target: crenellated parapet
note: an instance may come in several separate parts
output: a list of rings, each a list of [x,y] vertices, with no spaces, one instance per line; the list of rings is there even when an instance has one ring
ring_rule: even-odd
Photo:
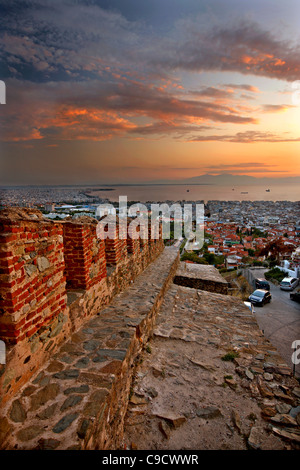
[[[2,214],[0,220],[1,231],[0,236],[0,277],[1,281],[0,290],[0,338],[8,344],[17,344],[30,338],[41,328],[51,323],[66,307],[65,269],[63,237],[63,228],[61,224],[43,220],[37,211],[19,212],[13,211],[8,215]]]
[[[28,379],[57,349],[60,345],[90,317],[98,313],[104,305],[108,304],[115,295],[126,288],[164,248],[163,239],[153,240],[147,235],[143,240],[131,238],[129,221],[121,226],[127,228],[127,233],[120,235],[118,223],[116,233],[103,239],[99,236],[99,222],[95,219],[87,217],[64,221],[54,221],[45,219],[42,213],[34,209],[13,208],[0,211],[0,340],[6,345],[6,365],[0,365],[0,386],[2,403],[13,395]]]
[[[105,249],[105,244],[104,240],[98,239],[96,233],[96,227],[97,221],[90,220],[86,223],[80,219],[76,219],[63,224],[63,238],[64,250],[65,268],[67,283],[67,288],[88,289],[100,281],[107,276],[106,264],[107,264]]]

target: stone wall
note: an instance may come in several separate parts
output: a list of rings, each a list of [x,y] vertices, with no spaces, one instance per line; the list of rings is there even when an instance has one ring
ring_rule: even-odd
[[[4,210],[0,213],[0,339],[6,344],[6,365],[0,365],[0,404],[9,400],[43,363],[51,357],[60,345],[90,317],[94,315],[118,293],[125,289],[146,266],[153,261],[164,248],[163,240],[144,239],[139,247],[128,244],[126,240],[113,239],[111,244],[97,238],[95,219],[87,218],[64,222],[55,222],[45,219],[39,211],[26,209],[15,208]]]
[[[155,261],[149,264],[126,290],[113,298],[109,305],[99,311],[65,341],[58,350],[34,375],[10,402],[6,403],[0,416],[0,449],[36,450],[45,450],[53,449],[62,450],[71,450],[118,449],[122,448],[124,420],[128,404],[133,377],[141,352],[145,349],[152,334],[158,311],[175,274],[179,259],[179,251],[174,247],[167,247]]]
[[[67,222],[63,224],[63,231],[64,255],[66,268],[67,288],[88,289],[99,282],[107,276],[106,265],[105,245],[104,240],[98,239],[96,235],[96,227],[97,221],[93,222],[83,223],[82,219],[76,219],[73,221]]]
[[[32,336],[43,326],[50,324],[66,306],[66,293],[65,288],[62,225],[40,220],[32,219],[23,220],[19,219],[12,220],[3,218],[0,220],[1,226],[1,285],[0,290],[1,298],[0,302],[1,314],[1,339],[8,344],[17,344]],[[31,217],[35,214],[31,212]]]
[[[266,268],[264,267],[257,267],[253,268],[249,267],[251,268],[245,268],[241,269],[241,272],[242,274],[246,279],[252,288],[254,289],[256,288],[256,284],[255,282],[257,277],[263,278],[264,280],[264,273],[266,270]],[[260,273],[259,275],[257,274]]]
[[[228,295],[228,283],[222,276],[217,269],[210,265],[190,264],[182,261],[174,279],[174,283],[182,286],[213,292]]]

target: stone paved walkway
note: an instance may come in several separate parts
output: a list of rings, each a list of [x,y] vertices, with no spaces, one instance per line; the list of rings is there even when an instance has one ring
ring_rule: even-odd
[[[0,420],[0,438],[5,449],[113,449],[117,448],[160,449],[283,449],[299,448],[300,439],[299,422],[300,390],[299,385],[272,345],[264,338],[253,316],[240,300],[221,294],[217,294],[171,284],[178,265],[178,251],[168,247],[161,256],[144,271],[130,288],[117,296],[111,304],[81,328],[3,410]],[[125,430],[123,437],[123,423],[129,399]],[[155,321],[154,336],[149,340]]]
[[[140,364],[137,370],[132,394],[125,422],[125,447],[146,450],[162,449],[181,450],[187,449],[196,450],[290,449],[300,448],[300,384],[292,377],[291,372],[270,342],[263,336],[252,314],[239,299],[229,296],[202,291],[173,284],[169,290],[158,316],[153,338],[140,359]]]

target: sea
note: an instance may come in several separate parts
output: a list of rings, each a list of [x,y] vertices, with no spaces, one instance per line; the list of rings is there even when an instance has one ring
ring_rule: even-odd
[[[104,199],[106,198],[112,202],[118,202],[120,196],[126,196],[128,201],[137,201],[142,203],[151,202],[179,201],[204,201],[205,203],[210,200],[237,201],[292,201],[290,202],[300,201],[300,189],[299,185],[272,185],[265,187],[261,185],[237,186],[233,187],[208,184],[195,185],[171,184],[154,184],[152,185],[121,185],[95,188],[89,193],[99,196]]]

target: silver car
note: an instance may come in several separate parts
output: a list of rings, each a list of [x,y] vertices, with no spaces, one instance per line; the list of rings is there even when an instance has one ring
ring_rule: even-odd
[[[283,279],[280,284],[280,289],[282,290],[291,291],[298,285],[299,281],[299,279],[290,277],[287,277]]]

